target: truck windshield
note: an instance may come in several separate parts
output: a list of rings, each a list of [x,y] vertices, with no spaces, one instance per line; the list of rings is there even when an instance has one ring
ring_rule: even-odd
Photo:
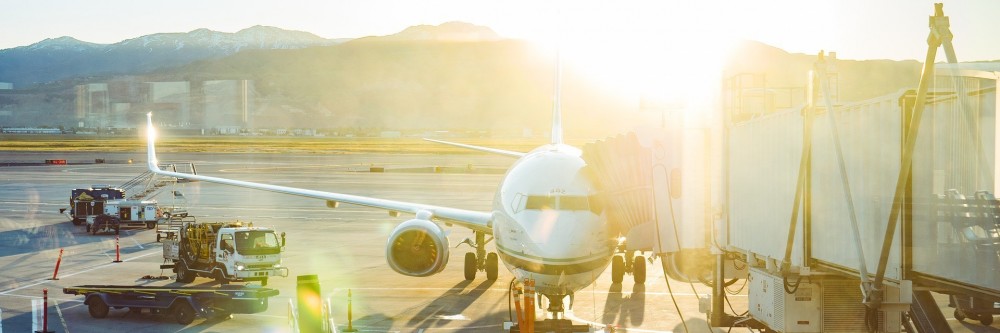
[[[273,231],[241,231],[236,233],[236,249],[238,253],[245,255],[257,255],[276,254],[280,253],[280,244],[276,236]]]

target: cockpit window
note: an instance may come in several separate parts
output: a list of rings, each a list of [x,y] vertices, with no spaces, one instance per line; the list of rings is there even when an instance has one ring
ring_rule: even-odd
[[[589,210],[589,197],[583,196],[560,196],[559,199],[559,209],[566,210]]]
[[[576,211],[591,211],[599,215],[601,211],[601,206],[596,200],[596,196],[570,196],[566,195],[548,196],[538,196],[528,195],[523,209],[532,209],[537,210],[550,209]]]
[[[552,196],[531,196],[529,195],[525,205],[525,209],[533,209],[537,210],[548,209],[558,209],[556,206],[556,197]]]

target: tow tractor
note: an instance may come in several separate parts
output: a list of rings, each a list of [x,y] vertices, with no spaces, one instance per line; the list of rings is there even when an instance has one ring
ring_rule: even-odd
[[[128,308],[130,313],[141,314],[145,308],[152,314],[172,315],[179,324],[188,325],[197,317],[210,318],[227,318],[232,314],[246,314],[264,312],[268,307],[268,298],[279,294],[279,290],[249,285],[228,285],[212,288],[193,287],[88,285],[63,288],[64,294],[83,295],[90,314],[94,318],[105,318],[109,313],[111,308],[117,309]]]
[[[285,243],[285,236],[282,232],[280,240],[273,229],[264,227],[255,227],[250,224],[245,225],[240,222],[187,222],[176,232],[169,232],[163,242],[163,258],[172,261],[172,264],[160,265],[161,269],[172,269],[176,274],[176,281],[180,283],[190,283],[198,276],[212,278],[223,285],[231,281],[261,281],[261,285],[266,285],[269,277],[276,276],[286,277],[289,270],[281,265],[281,256]]]

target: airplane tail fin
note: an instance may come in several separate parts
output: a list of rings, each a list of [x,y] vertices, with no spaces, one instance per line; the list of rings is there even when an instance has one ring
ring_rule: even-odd
[[[553,108],[551,138],[551,144],[563,144],[563,132],[561,118],[561,109],[560,105],[561,89],[561,62],[558,49],[556,50],[556,60],[554,85]]]

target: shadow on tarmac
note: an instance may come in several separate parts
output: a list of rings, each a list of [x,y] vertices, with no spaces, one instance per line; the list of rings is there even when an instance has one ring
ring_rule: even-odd
[[[620,327],[641,326],[644,320],[645,306],[645,284],[636,284],[633,288],[633,292],[627,295],[622,292],[622,283],[615,283],[610,286],[607,298],[604,307],[604,312],[600,322],[607,324],[614,324]]]

